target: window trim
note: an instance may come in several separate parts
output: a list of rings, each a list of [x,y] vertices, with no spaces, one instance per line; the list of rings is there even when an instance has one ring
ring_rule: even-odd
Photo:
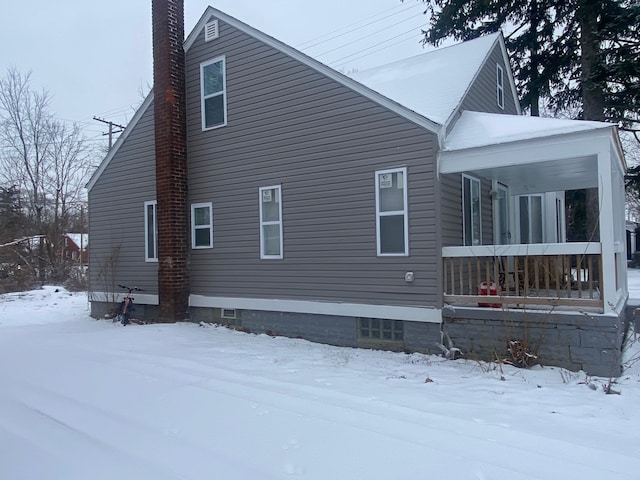
[[[272,186],[259,187],[259,207],[260,229],[260,259],[283,259],[283,224],[282,209],[283,201],[281,185],[270,185]],[[279,221],[263,221],[263,191],[277,189],[280,198],[279,207]],[[266,225],[279,225],[280,253],[279,255],[269,255],[265,254],[265,248],[263,228]]]
[[[226,72],[226,57],[222,55],[210,60],[200,63],[200,85],[201,89],[200,93],[201,105],[201,121],[202,131],[207,131],[223,127],[227,125],[227,95]],[[204,69],[208,66],[222,61],[223,90],[219,92],[205,96],[204,79]],[[210,98],[221,95],[223,96],[223,114],[224,118],[223,123],[207,127],[206,124],[206,114],[205,101]]]
[[[158,230],[157,207],[157,200],[151,201],[144,201],[144,217],[145,239],[145,262],[158,262]],[[153,206],[153,210],[154,232],[154,247],[155,257],[148,257],[149,249],[149,226],[148,221],[149,221],[147,212],[149,206]]]
[[[461,175],[462,182],[461,186],[462,208],[462,242],[464,246],[473,246],[473,238],[470,239],[471,243],[467,243],[466,232],[467,231],[465,219],[465,193],[464,185],[465,179],[469,179],[472,182],[477,182],[478,186],[478,205],[480,217],[479,220],[479,245],[483,245],[482,210],[482,183],[480,179],[466,174]],[[473,212],[470,212],[469,218],[473,220]],[[470,232],[473,232],[473,221],[472,223]],[[471,208],[472,203],[468,204]]]
[[[388,257],[409,256],[409,238],[408,205],[408,190],[407,167],[378,170],[375,171],[375,191],[376,213],[376,232],[377,256]],[[388,173],[394,174],[399,172],[403,173],[403,210],[398,210],[387,212],[380,212],[379,176]],[[399,215],[401,213],[404,218],[404,252],[398,253],[381,253],[381,247],[380,217],[384,216]]]
[[[518,243],[532,245],[534,244],[547,243],[546,206],[546,199],[545,194],[539,193],[527,194],[517,195],[515,198],[515,213],[518,237]],[[532,219],[532,200],[534,197],[540,199],[540,228],[541,242],[533,242],[532,234],[534,222],[539,219]],[[524,239],[522,237],[522,216],[520,210],[520,203],[523,198],[527,198],[527,214],[528,220],[527,224],[528,236],[530,238]]]
[[[497,104],[500,108],[504,110],[504,72],[502,68],[499,64],[496,64],[496,96]]]
[[[203,202],[201,203],[195,203],[191,205],[191,239],[192,249],[202,249],[213,248],[213,206],[212,202]],[[195,222],[195,212],[196,208],[205,208],[205,207],[209,208],[209,225],[201,225],[196,227]],[[196,229],[204,229],[209,228],[209,237],[210,241],[208,245],[196,245]]]

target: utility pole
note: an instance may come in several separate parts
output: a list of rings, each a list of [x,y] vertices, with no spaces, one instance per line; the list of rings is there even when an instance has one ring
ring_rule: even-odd
[[[109,150],[111,150],[113,142],[113,135],[120,132],[124,131],[125,127],[110,121],[105,120],[101,118],[94,116],[93,119],[106,124],[110,127],[108,133],[102,133],[109,136]],[[114,131],[114,127],[118,128],[120,130]]]

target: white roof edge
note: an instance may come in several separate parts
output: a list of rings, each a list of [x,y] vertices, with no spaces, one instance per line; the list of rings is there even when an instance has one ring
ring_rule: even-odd
[[[500,31],[501,35],[499,37],[500,41],[500,45],[504,61],[507,66],[509,66],[507,76],[509,81],[511,93],[515,104],[518,115],[522,115],[522,112],[516,86],[515,83],[508,53],[506,48],[506,44],[504,39],[504,35]]]
[[[488,35],[495,35],[496,38],[491,47],[487,50],[486,55],[467,87],[458,104],[452,111],[449,117],[444,124],[444,131],[446,132],[452,122],[460,112],[460,108],[470,89],[477,79],[480,72],[485,65],[498,41],[504,62],[507,67],[507,77],[509,82],[511,94],[514,100],[518,115],[522,114],[510,63],[506,48],[506,47],[501,29],[500,31]]]
[[[276,49],[337,82],[398,114],[436,134],[440,131],[441,125],[386,97],[370,89],[364,85],[310,57],[290,46],[247,24],[212,7],[208,7],[205,12],[185,43],[185,50],[191,47],[198,34],[210,16],[214,16],[226,23]]]
[[[614,144],[614,147],[617,151],[620,159],[624,174],[626,175],[628,168],[624,151],[621,141],[619,133],[619,129],[617,125],[612,124],[614,135],[613,134],[611,140]]]
[[[615,158],[618,161],[623,173],[627,173],[627,164],[619,137],[618,128],[615,124],[609,124],[605,122],[597,122],[602,124],[602,126],[591,129],[568,132],[562,132],[547,136],[513,140],[509,142],[474,146],[453,150],[440,150],[437,155],[438,169],[438,177],[441,173],[441,165],[443,161],[454,159],[466,158],[470,155],[492,155],[498,152],[502,149],[519,146],[523,149],[527,148],[527,144],[531,145],[544,144],[548,146],[555,142],[569,139],[573,141],[588,140],[592,140],[595,138],[608,139],[612,148],[616,153]]]
[[[440,132],[441,126],[434,122],[372,90],[331,68],[274,38],[214,8],[209,5],[187,37],[183,45],[186,53],[194,43],[210,17],[213,16],[273,47],[306,65],[383,106],[436,134]],[[86,185],[87,190],[91,190],[99,178],[130,133],[134,128],[153,100],[153,88],[114,145]]]
[[[144,114],[151,104],[153,100],[153,88],[138,109],[129,123],[112,148],[105,157],[86,185],[87,190],[90,191],[119,149],[124,141],[135,127],[140,119]],[[191,31],[183,44],[185,54],[193,44],[197,38],[198,33],[201,32],[211,14],[212,7],[208,7],[200,18],[196,25]]]
[[[491,46],[485,54],[485,58],[481,62],[479,67],[474,74],[470,82],[468,83],[466,88],[458,103],[455,107],[451,112],[449,116],[446,120],[444,124],[444,131],[446,132],[450,124],[459,112],[459,110],[471,87],[477,79],[480,72],[484,66],[492,51],[495,46],[495,39]],[[495,35],[497,39],[498,37],[497,31],[495,34],[489,34],[491,35]]]
[[[185,40],[183,46],[185,52],[187,52],[196,40],[198,34],[202,31],[211,15],[212,15],[211,11],[216,9],[212,8],[214,7],[208,6],[204,12]]]
[[[85,188],[89,191],[91,190],[112,159],[120,148],[126,139],[133,130],[142,116],[144,115],[153,100],[153,88],[147,96],[141,105],[139,106],[131,120],[127,125],[125,129],[103,160],[86,185]]]
[[[578,138],[582,137],[591,138],[595,136],[603,137],[605,136],[615,142],[615,138],[618,138],[616,125],[603,122],[592,122],[595,123],[602,123],[602,126],[594,126],[594,128],[554,133],[550,135],[525,138],[515,138],[511,140],[495,143],[468,146],[454,149],[444,149],[440,150],[439,154],[445,157],[457,155],[476,150],[492,150],[498,148],[512,147],[514,145],[541,142],[548,142],[556,139],[574,137]],[[620,156],[621,151],[619,149],[618,154],[624,166],[625,164],[624,155]],[[579,120],[574,121],[579,122]]]

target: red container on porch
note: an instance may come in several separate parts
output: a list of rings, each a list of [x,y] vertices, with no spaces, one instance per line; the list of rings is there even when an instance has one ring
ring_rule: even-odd
[[[478,287],[478,295],[485,296],[490,295],[495,296],[499,295],[498,286],[493,282],[482,282]],[[502,307],[502,304],[498,303],[478,303],[478,307],[487,307],[498,308]]]

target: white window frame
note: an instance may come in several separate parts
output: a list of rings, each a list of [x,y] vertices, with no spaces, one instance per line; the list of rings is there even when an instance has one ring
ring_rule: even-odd
[[[144,201],[144,217],[145,239],[145,262],[158,262],[158,231],[157,224],[158,226],[157,213],[157,201]],[[153,244],[154,242],[153,249],[156,255],[153,257],[149,256],[149,246],[150,241],[149,236],[149,225],[148,208],[153,206],[153,227],[154,233]]]
[[[202,130],[205,131],[216,129],[227,125],[227,97],[226,74],[226,57],[223,55],[210,60],[209,60],[200,64],[201,103],[201,112]],[[223,91],[207,95],[204,94],[205,90],[204,79],[204,69],[208,66],[222,61]],[[214,125],[207,127],[205,101],[210,98],[221,95],[223,98],[223,111],[224,118],[223,123]]]
[[[518,237],[518,243],[523,244],[528,244],[547,243],[546,212],[546,199],[544,194],[524,194],[515,197],[515,213]],[[540,215],[541,241],[533,243],[532,238],[533,224],[539,219],[532,219],[532,198],[540,198]],[[523,239],[522,236],[522,222],[523,220],[520,211],[520,203],[523,198],[527,198],[527,208],[528,222],[527,226],[529,238]]]
[[[196,203],[191,205],[191,227],[192,249],[204,249],[213,247],[213,209],[212,202],[204,202],[202,203]],[[195,210],[199,208],[209,208],[209,221],[208,225],[203,225],[195,226]],[[210,241],[208,245],[196,245],[196,230],[204,229],[209,228],[209,237]]]
[[[504,109],[504,72],[502,68],[499,64],[496,64],[496,95],[497,105],[502,109]]]
[[[406,167],[392,169],[378,170],[375,173],[375,190],[376,212],[376,230],[377,252],[378,256],[409,256],[408,204],[407,171]],[[383,253],[381,250],[381,242],[380,219],[383,216],[396,216],[401,214],[404,216],[404,251],[396,253]],[[403,209],[394,211],[380,212],[380,197],[379,193],[380,187],[380,176],[384,174],[392,174],[395,173],[402,173],[403,185]]]
[[[283,233],[282,210],[283,199],[281,185],[271,185],[273,186],[259,187],[259,204],[260,226],[260,259],[283,259]],[[276,221],[263,221],[263,191],[274,189],[277,190],[280,201],[279,202],[279,219]],[[269,225],[279,225],[280,255],[269,255],[265,253],[265,246],[264,229],[263,227]]]
[[[494,180],[492,183],[491,199],[492,197],[492,212],[493,226],[494,244],[511,244],[511,225],[510,218],[511,210],[508,186],[502,184]],[[502,232],[500,229],[501,223],[500,214],[504,213],[506,232]],[[506,234],[506,238],[502,239],[503,233]]]
[[[483,245],[482,218],[482,182],[477,178],[466,174],[462,174],[462,192],[462,226],[463,224],[462,235],[463,245],[468,246],[473,246],[473,239],[472,237],[468,243],[466,236],[467,228],[465,218],[466,218],[465,209],[466,205],[465,198],[465,191],[464,187],[465,179],[468,179],[471,183],[476,182],[478,186],[478,197],[479,219],[479,245]],[[472,234],[474,230],[473,225],[473,211],[470,211],[469,217],[472,221],[470,231]],[[472,198],[469,204],[469,208],[473,208]]]

